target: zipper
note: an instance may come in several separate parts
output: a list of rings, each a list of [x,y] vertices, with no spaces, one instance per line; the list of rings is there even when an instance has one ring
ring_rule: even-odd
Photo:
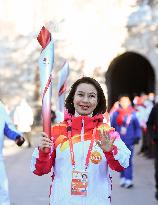
[[[84,163],[85,159],[85,155],[84,144],[84,120],[82,117],[82,122],[81,135],[82,151],[81,162],[81,166],[82,170],[84,170],[85,162]]]
[[[84,140],[84,116],[82,119],[82,123],[81,136],[82,150],[82,154],[81,161],[82,159],[81,164],[83,172],[85,168],[85,162],[86,158],[85,153],[86,155],[84,145],[85,145]],[[82,205],[86,205],[85,197],[81,197]]]

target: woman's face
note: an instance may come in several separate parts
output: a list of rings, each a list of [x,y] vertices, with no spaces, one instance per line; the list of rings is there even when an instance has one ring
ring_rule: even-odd
[[[97,91],[95,87],[92,84],[82,83],[80,84],[79,84],[77,88],[75,93],[73,102],[74,104],[75,111],[80,115],[88,115],[92,113],[96,107],[98,103]]]

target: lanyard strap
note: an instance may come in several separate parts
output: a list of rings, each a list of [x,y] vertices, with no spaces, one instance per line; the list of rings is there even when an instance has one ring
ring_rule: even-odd
[[[96,133],[96,126],[93,130],[93,132],[91,142],[89,146],[88,152],[86,158],[85,167],[85,171],[86,171],[89,165],[89,161],[90,161],[91,154],[94,142]]]
[[[130,123],[132,116],[133,115],[129,115],[129,117],[128,115],[125,123],[125,127],[127,127]]]
[[[67,127],[68,135],[70,149],[71,161],[73,169],[74,171],[75,167],[75,163],[74,154],[72,141],[71,136],[71,132],[72,128],[71,125],[71,121],[68,121],[68,129]]]
[[[68,132],[68,136],[70,149],[71,161],[73,169],[74,171],[75,169],[75,164],[74,153],[72,139],[72,132],[71,121],[68,121],[68,130],[67,128]],[[89,165],[90,158],[93,146],[95,140],[96,130],[96,126],[93,130],[93,132],[91,142],[89,146],[88,152],[86,158],[85,167],[85,171],[86,171]]]

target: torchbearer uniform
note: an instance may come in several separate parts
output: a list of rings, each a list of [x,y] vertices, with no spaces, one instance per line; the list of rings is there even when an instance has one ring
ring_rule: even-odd
[[[52,179],[50,193],[50,205],[98,205],[111,205],[111,169],[119,172],[127,168],[129,164],[130,152],[124,143],[123,143],[118,134],[114,144],[113,150],[109,152],[103,152],[101,148],[94,141],[99,140],[98,127],[103,124],[103,115],[97,115],[93,117],[83,116],[65,118],[65,121],[52,127],[51,133],[54,144],[54,148],[51,152],[46,154],[38,148],[33,151],[31,166],[33,173],[40,176],[52,172]],[[106,126],[110,125],[104,124]]]

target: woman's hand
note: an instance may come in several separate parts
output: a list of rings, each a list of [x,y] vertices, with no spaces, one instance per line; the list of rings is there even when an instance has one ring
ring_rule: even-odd
[[[113,144],[116,138],[117,137],[115,137],[111,139],[110,138],[109,133],[103,130],[99,130],[100,138],[102,140],[98,141],[97,142],[98,146],[105,152],[109,152],[112,151],[113,147]]]
[[[44,150],[44,148],[51,148],[52,144],[52,141],[45,132],[42,132],[41,134],[42,136],[41,141],[39,147],[41,150]]]

